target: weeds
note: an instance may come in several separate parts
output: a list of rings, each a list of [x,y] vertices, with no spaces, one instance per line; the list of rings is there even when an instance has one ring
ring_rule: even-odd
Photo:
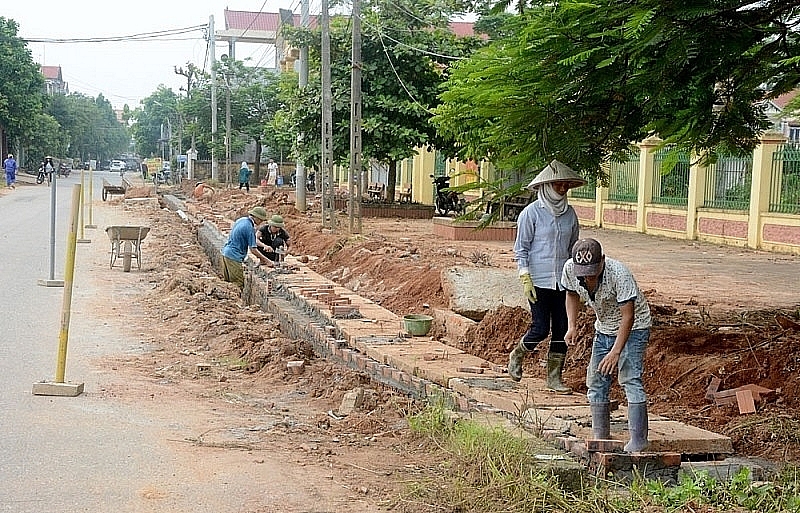
[[[405,495],[396,503],[410,508],[398,508],[407,511],[494,512],[524,513],[555,512],[585,513],[600,511],[618,513],[636,511],[664,512],[701,511],[708,513],[728,511],[800,512],[800,470],[790,466],[769,482],[752,482],[748,469],[743,469],[729,481],[717,480],[703,472],[681,474],[678,485],[669,487],[660,482],[638,479],[626,490],[599,482],[576,490],[565,490],[547,467],[536,462],[534,442],[511,434],[500,428],[486,427],[471,421],[455,419],[445,407],[445,402],[440,399],[409,419],[412,431],[440,452],[441,464],[434,474],[410,483]]]

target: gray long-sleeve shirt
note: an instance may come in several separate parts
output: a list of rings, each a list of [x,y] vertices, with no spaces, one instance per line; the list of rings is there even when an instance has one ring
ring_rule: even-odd
[[[554,216],[539,199],[523,209],[517,220],[517,233],[514,249],[519,271],[527,270],[531,276],[535,287],[558,290],[564,264],[571,256],[571,248],[579,237],[579,226],[577,216],[573,208],[569,205],[566,212],[560,216]]]

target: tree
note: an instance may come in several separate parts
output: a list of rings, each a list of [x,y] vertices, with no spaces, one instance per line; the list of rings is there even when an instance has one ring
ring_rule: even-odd
[[[92,158],[99,160],[106,160],[118,155],[127,149],[129,142],[128,130],[116,118],[111,103],[101,95],[94,98],[78,93],[72,93],[68,95],[55,94],[46,110],[60,125],[65,143],[62,153],[52,150],[48,151],[55,156],[69,156],[79,158],[83,161]]]
[[[44,80],[39,67],[33,60],[23,40],[17,36],[18,26],[14,20],[0,17],[0,124],[7,132],[10,138],[33,137],[33,125],[31,121],[41,113],[44,100]]]
[[[601,164],[613,156],[622,154],[629,144],[654,133],[684,149],[702,153],[717,148],[749,152],[757,143],[759,134],[769,126],[760,102],[791,89],[800,78],[799,0],[772,0],[757,2],[718,0],[664,2],[660,0],[602,1],[587,3],[577,0],[553,2],[528,2],[502,32],[508,34],[455,66],[433,120],[444,135],[457,139],[462,158],[488,158],[502,166],[520,169],[540,166],[555,157],[591,177],[601,175]]]
[[[181,121],[179,114],[179,98],[175,92],[163,85],[159,85],[155,91],[141,102],[141,107],[136,108],[133,113],[134,123],[131,128],[136,150],[139,155],[146,156],[167,154],[170,136],[168,132],[170,127],[177,127]]]
[[[413,155],[419,146],[433,146],[453,155],[455,150],[450,141],[441,138],[430,121],[431,109],[438,104],[439,87],[445,79],[447,67],[452,61],[470,52],[481,41],[476,38],[458,38],[449,30],[447,6],[429,1],[403,5],[377,0],[367,5],[362,16],[362,147],[364,156],[378,161],[388,166],[387,200],[392,201],[394,197],[396,162]],[[343,165],[349,161],[351,41],[349,18],[336,16],[331,23],[331,55],[333,97],[334,160]],[[293,119],[297,133],[303,133],[306,138],[295,147],[306,166],[319,161],[321,102],[319,80],[319,32],[295,31],[287,36],[298,45],[308,42],[315,72],[310,74],[308,88],[297,93],[289,109],[289,117]]]

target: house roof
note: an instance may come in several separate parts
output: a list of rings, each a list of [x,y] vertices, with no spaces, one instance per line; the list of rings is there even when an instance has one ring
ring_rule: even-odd
[[[795,89],[783,94],[772,100],[772,104],[773,103],[782,110],[787,106],[789,102],[795,98],[800,93],[800,89]]]
[[[41,72],[45,79],[52,80],[57,80],[62,81],[62,72],[60,66],[46,66],[42,65],[41,68]]]

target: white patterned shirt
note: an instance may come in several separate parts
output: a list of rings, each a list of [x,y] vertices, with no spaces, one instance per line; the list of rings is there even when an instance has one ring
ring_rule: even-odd
[[[614,336],[619,330],[622,318],[620,306],[630,301],[634,301],[634,320],[632,329],[643,329],[651,327],[651,318],[648,304],[637,284],[633,275],[627,267],[619,261],[606,257],[604,268],[598,279],[598,286],[593,295],[587,289],[584,279],[576,277],[574,273],[574,264],[571,258],[565,263],[561,280],[562,286],[567,290],[578,294],[581,301],[592,307],[596,314],[595,330],[605,335]]]

